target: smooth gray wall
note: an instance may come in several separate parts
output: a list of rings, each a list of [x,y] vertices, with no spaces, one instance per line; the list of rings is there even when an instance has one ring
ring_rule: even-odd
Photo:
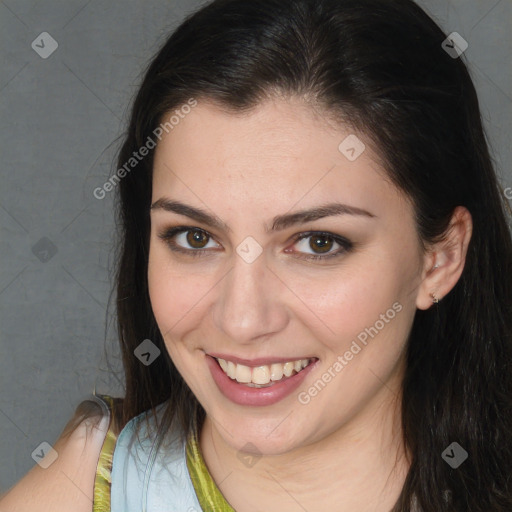
[[[129,104],[149,58],[186,13],[205,2],[187,0],[127,1],[88,0],[0,1],[0,31],[2,62],[0,81],[1,136],[0,241],[1,258],[0,275],[0,494],[16,482],[35,464],[30,454],[43,440],[53,444],[80,401],[90,396],[96,384],[97,391],[122,396],[122,373],[113,326],[109,328],[105,347],[106,308],[111,284],[113,237],[112,192],[103,201],[93,197],[93,190],[108,178],[118,144],[116,140],[126,126]],[[423,0],[419,3],[439,22],[447,34],[456,30],[470,43],[465,55],[477,86],[503,188],[512,187],[510,135],[512,131],[512,2],[508,0]],[[46,60],[31,47],[33,40],[43,55],[52,48],[48,37],[37,38],[43,32],[49,33],[59,46]],[[112,369],[107,367],[104,349],[108,354]]]

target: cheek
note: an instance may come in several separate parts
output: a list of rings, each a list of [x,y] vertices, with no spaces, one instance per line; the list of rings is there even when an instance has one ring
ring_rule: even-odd
[[[150,300],[154,315],[160,330],[165,339],[175,336],[174,331],[180,328],[180,322],[192,308],[195,295],[193,279],[187,274],[178,272],[169,262],[169,255],[164,254],[166,249],[151,247],[148,265],[148,284]]]
[[[149,294],[153,312],[167,350],[174,364],[194,394],[199,397],[203,396],[202,389],[205,387],[203,373],[194,371],[196,362],[190,352],[190,347],[181,342],[190,326],[198,322],[201,315],[198,306],[200,299],[206,292],[203,290],[205,279],[185,271],[178,271],[170,262],[165,249],[157,248],[151,250],[148,265],[148,282]],[[193,375],[193,379],[187,378]]]
[[[371,319],[376,320],[384,306],[384,311],[392,306],[393,302],[397,300],[394,284],[384,280],[381,276],[366,269],[356,270],[352,269],[348,270],[343,270],[338,273],[331,273],[326,279],[318,280],[304,277],[295,279],[294,292],[308,308],[311,317],[320,320],[326,329],[326,334],[330,330],[337,334],[350,332],[357,326],[365,325]]]
[[[148,287],[152,310],[161,333],[167,346],[172,352],[174,342],[186,338],[186,333],[196,327],[204,317],[207,304],[208,293],[212,290],[218,278],[212,269],[204,267],[204,271],[199,271],[196,265],[178,264],[172,261],[167,249],[155,243],[150,249],[148,265]]]
[[[390,249],[387,254],[382,248],[376,253],[369,252],[364,256],[339,269],[320,279],[315,279],[310,276],[296,276],[293,289],[295,293],[307,307],[301,316],[302,320],[329,351],[341,354],[348,350],[353,340],[371,340],[377,331],[380,339],[383,332],[398,348],[407,336],[407,330],[410,325],[410,317],[414,315],[414,297],[409,293],[417,270],[415,261],[396,254]]]

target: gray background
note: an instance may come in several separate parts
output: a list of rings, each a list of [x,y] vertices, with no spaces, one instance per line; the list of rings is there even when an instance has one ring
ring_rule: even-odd
[[[95,386],[97,391],[122,396],[122,373],[112,315],[106,313],[111,284],[113,237],[112,192],[103,200],[96,199],[91,192],[108,178],[127,118],[129,105],[149,58],[186,13],[205,2],[186,0],[130,1],[84,0],[20,1],[4,0],[0,2],[0,29],[2,68],[0,79],[1,143],[0,236],[1,263],[0,270],[0,493],[18,481],[34,464],[30,454],[43,440],[53,444],[80,401],[90,396]],[[457,31],[470,43],[465,55],[478,89],[484,117],[503,188],[512,187],[510,134],[512,130],[512,0],[423,0],[419,2],[447,32]],[[47,32],[59,43],[56,52],[44,60],[30,46],[40,33]]]

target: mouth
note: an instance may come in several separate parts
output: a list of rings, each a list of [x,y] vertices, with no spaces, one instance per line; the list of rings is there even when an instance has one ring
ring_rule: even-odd
[[[292,377],[303,371],[307,367],[315,363],[318,359],[312,358],[292,360],[285,362],[275,362],[270,364],[255,366],[248,366],[218,357],[213,358],[226,376],[235,381],[248,387],[259,388],[271,387]]]

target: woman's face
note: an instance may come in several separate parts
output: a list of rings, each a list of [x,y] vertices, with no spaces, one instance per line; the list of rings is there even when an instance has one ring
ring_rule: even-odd
[[[415,228],[412,207],[389,181],[363,134],[355,134],[345,126],[332,124],[299,99],[265,101],[249,114],[229,114],[202,100],[164,136],[155,151],[149,265],[149,291],[154,314],[172,360],[205,410],[218,434],[235,449],[254,445],[261,454],[278,454],[317,442],[338,431],[358,432],[362,425],[377,421],[399,394],[405,346],[416,309],[416,300],[425,262]]]

